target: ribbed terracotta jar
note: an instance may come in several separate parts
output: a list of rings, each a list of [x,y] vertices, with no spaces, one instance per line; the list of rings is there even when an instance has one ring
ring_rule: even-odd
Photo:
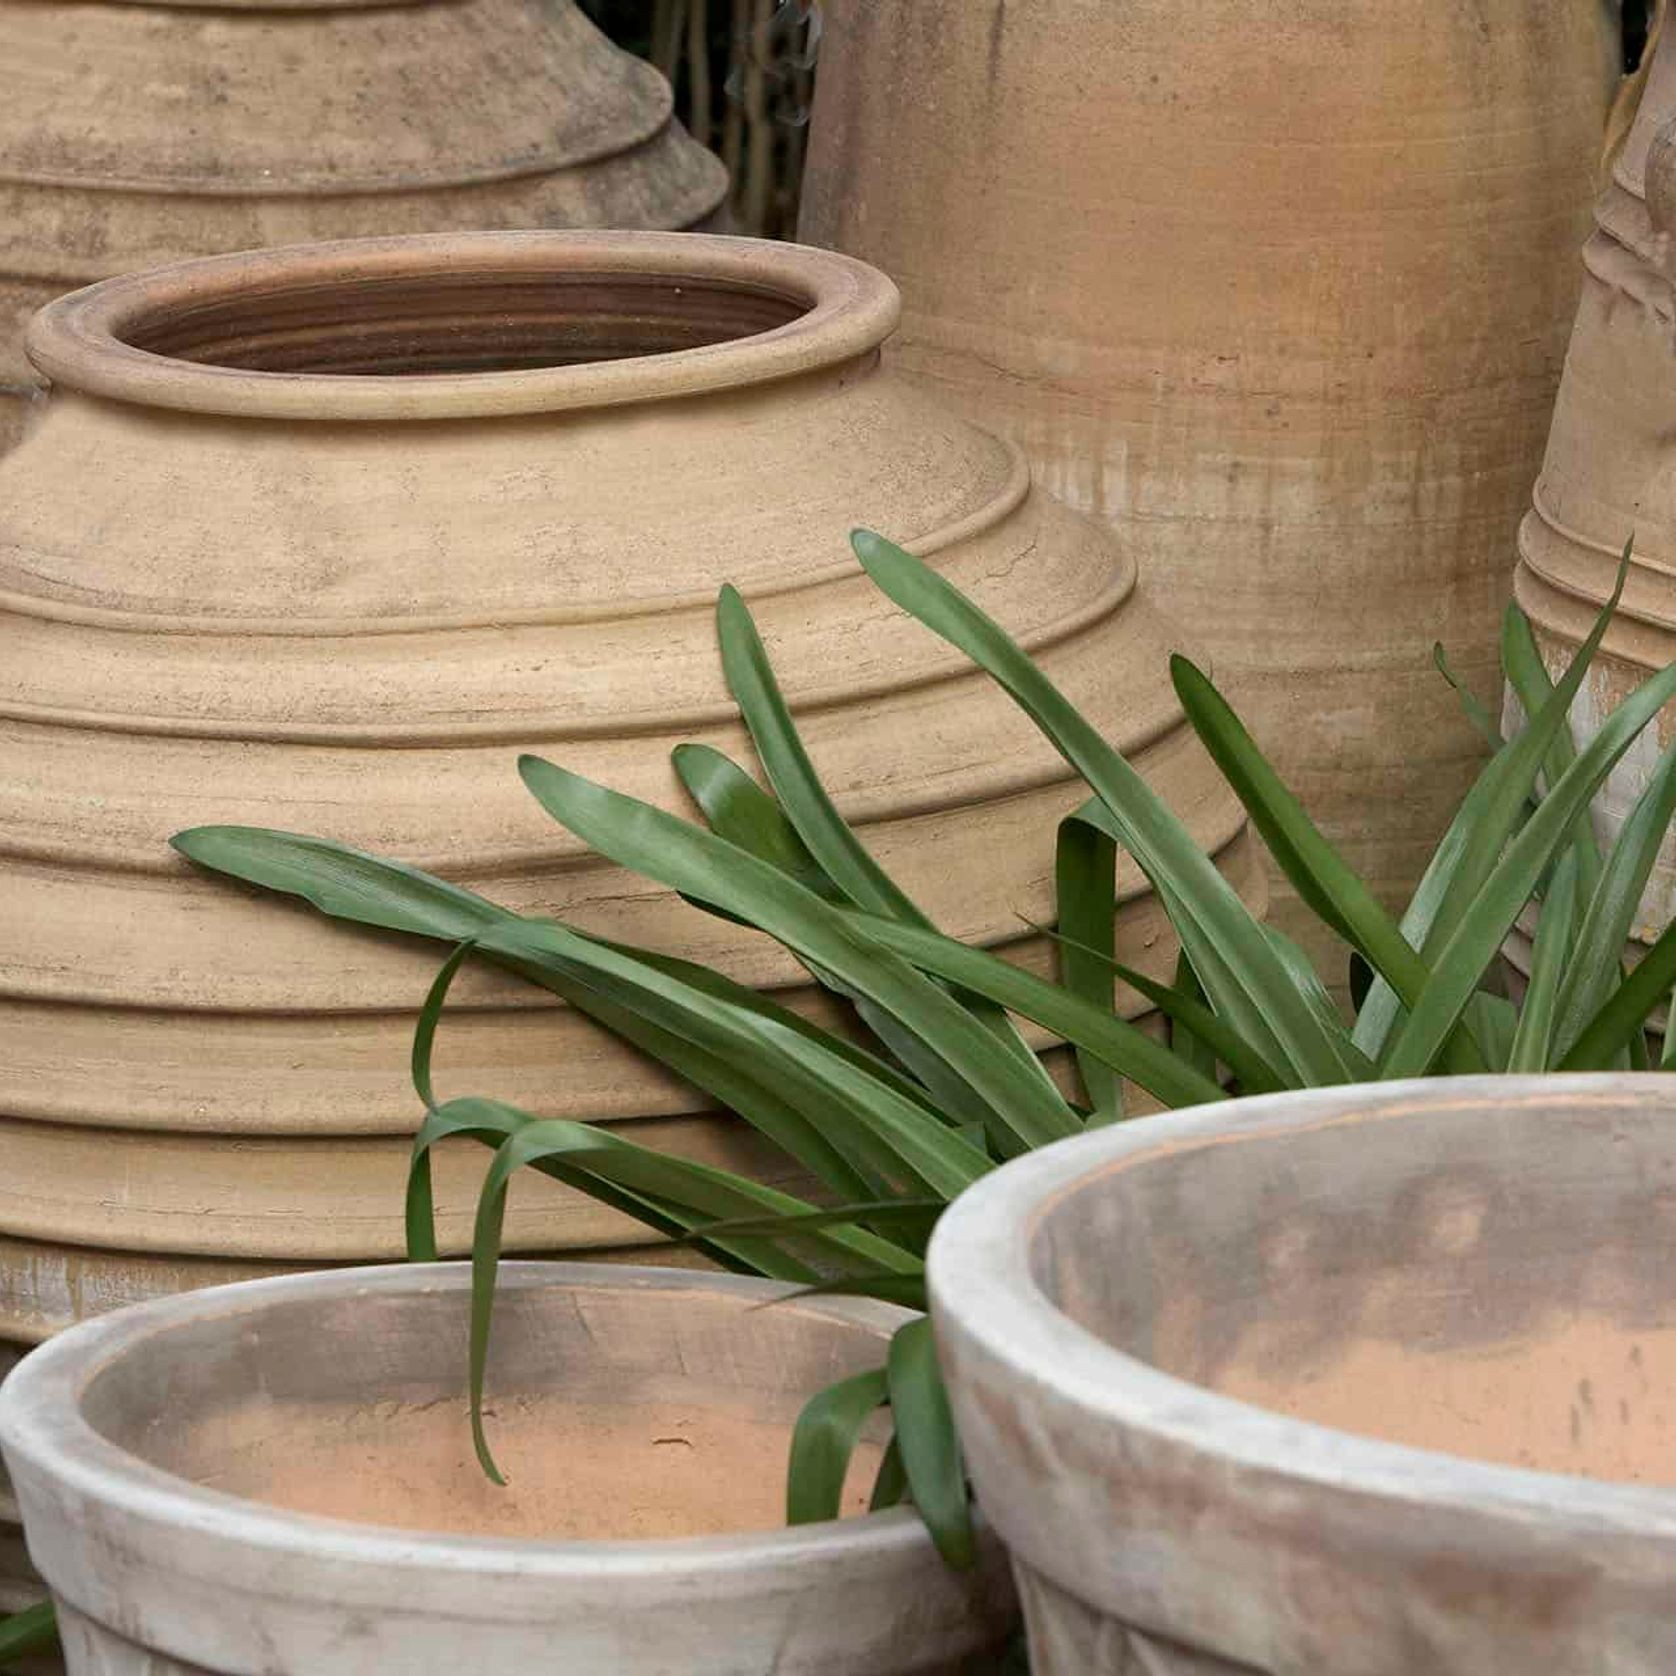
[[[215,252],[355,235],[539,226],[687,228],[716,213],[726,187],[722,166],[672,122],[670,89],[650,66],[616,49],[570,0],[423,0],[399,6],[336,0],[137,4],[74,0],[0,0],[0,449],[20,434],[34,383],[21,346],[27,315],[55,294],[105,276]]]
[[[876,262],[900,282],[906,309],[896,363],[1024,447],[1046,487],[1110,522],[1167,610],[1201,637],[1260,742],[1336,844],[1389,905],[1403,901],[1478,765],[1480,746],[1431,661],[1436,640],[1481,691],[1494,684],[1495,623],[1508,589],[1507,553],[1541,450],[1577,290],[1576,263],[1615,65],[1616,26],[1599,0],[1401,0],[1376,8],[1326,0],[1122,0],[831,0],[811,140],[801,236]],[[1288,890],[1276,889],[1275,917],[1344,980],[1344,959]]]
[[[1676,293],[1669,264],[1669,239],[1676,226],[1676,42],[1664,31],[1633,126],[1596,206],[1596,227],[1583,249],[1584,285],[1544,462],[1519,534],[1515,595],[1530,617],[1546,662],[1556,671],[1569,661],[1611,594],[1624,545],[1633,535],[1634,549],[1622,601],[1572,713],[1573,733],[1585,739],[1632,689],[1676,657]],[[1676,726],[1669,712],[1648,729],[1612,773],[1596,803],[1595,820],[1603,839],[1614,838]],[[1667,841],[1646,891],[1631,947],[1653,941],[1676,912],[1676,844]],[[1508,952],[1520,966],[1528,961],[1528,937],[1517,932]]]
[[[521,750],[684,810],[668,752],[680,740],[707,740],[750,761],[715,649],[714,598],[730,580],[750,599],[818,766],[873,853],[950,933],[1047,961],[1024,921],[1051,917],[1054,823],[1083,793],[998,687],[885,600],[850,557],[847,530],[864,521],[922,552],[1018,635],[1246,889],[1260,891],[1241,813],[1179,715],[1164,660],[1175,641],[1102,531],[1032,487],[1021,456],[880,366],[898,295],[878,271],[821,251],[700,236],[528,233],[363,241],[208,260],[100,285],[49,306],[32,326],[30,352],[54,386],[41,424],[0,466],[0,749],[0,1298],[0,1336],[30,1339],[122,1300],[293,1264],[399,1256],[401,1187],[417,1112],[405,1065],[414,1016],[442,951],[358,932],[189,870],[165,846],[176,829],[219,820],[310,831],[429,867],[506,903],[707,962],[816,1005],[805,973],[780,950],[605,864],[543,815],[515,773]],[[497,1094],[538,1111],[627,1122],[642,1141],[783,1180],[785,1161],[576,1014],[513,982],[481,975],[462,987],[440,1040],[442,1087]],[[537,1182],[508,1224],[519,1248],[610,1247],[640,1231],[592,1202]],[[1120,935],[1131,958],[1165,971],[1174,952],[1159,905],[1126,869]],[[443,1239],[461,1251],[485,1154],[467,1145],[443,1170]]]

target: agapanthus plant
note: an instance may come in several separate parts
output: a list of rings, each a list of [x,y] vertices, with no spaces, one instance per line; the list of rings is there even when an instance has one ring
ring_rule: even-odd
[[[1656,1041],[1647,1028],[1676,983],[1676,933],[1667,931],[1626,971],[1625,942],[1676,802],[1676,747],[1666,751],[1608,854],[1588,822],[1589,804],[1614,764],[1676,693],[1675,665],[1628,697],[1580,750],[1566,717],[1605,632],[1617,594],[1557,683],[1550,680],[1521,612],[1506,615],[1503,668],[1528,720],[1496,749],[1449,827],[1401,920],[1393,919],[1315,827],[1209,679],[1185,657],[1172,659],[1172,679],[1188,717],[1302,899],[1352,950],[1353,1017],[1346,1019],[1297,945],[1257,920],[1170,810],[1001,629],[932,568],[878,536],[858,532],[854,551],[879,588],[998,680],[1087,784],[1090,798],[1057,828],[1058,982],[942,935],[868,854],[827,796],[802,745],[744,600],[725,588],[717,614],[724,669],[755,746],[761,779],[708,746],[681,746],[674,763],[703,820],[689,821],[530,756],[519,763],[526,787],[556,820],[613,861],[781,942],[863,1027],[840,1034],[699,965],[508,911],[450,883],[328,841],[250,828],[206,827],[179,834],[175,847],[204,866],[305,899],[335,917],[455,944],[418,1020],[412,1071],[426,1114],[415,1144],[407,1204],[410,1255],[434,1259],[429,1152],[441,1139],[466,1135],[494,1149],[476,1217],[470,1369],[474,1436],[485,1470],[496,1473],[481,1406],[508,1181],[522,1168],[538,1169],[739,1271],[894,1300],[919,1312],[894,1335],[885,1365],[815,1395],[794,1432],[788,1494],[792,1522],[835,1517],[852,1450],[876,1410],[889,1408],[894,1432],[876,1481],[875,1506],[911,1499],[951,1563],[969,1561],[972,1529],[960,1453],[925,1314],[923,1251],[938,1212],[976,1178],[1018,1153],[1123,1117],[1125,1079],[1168,1108],[1250,1093],[1444,1073],[1648,1067]],[[538,1117],[482,1094],[441,1099],[432,1086],[431,1050],[451,981],[466,959],[490,960],[551,991],[667,1065],[795,1159],[819,1187],[807,1198],[637,1145],[599,1124]],[[1130,970],[1112,945],[1118,848],[1131,854],[1162,901],[1182,947],[1172,982]],[[1500,951],[1522,910],[1540,904],[1529,976],[1519,1003],[1502,992]],[[1018,1033],[1022,1018],[1072,1047],[1080,1090],[1067,1097]],[[1120,978],[1168,1021],[1161,1038],[1126,1020],[1113,1005]],[[1659,1058],[1670,1064],[1676,1033],[1666,1029]]]

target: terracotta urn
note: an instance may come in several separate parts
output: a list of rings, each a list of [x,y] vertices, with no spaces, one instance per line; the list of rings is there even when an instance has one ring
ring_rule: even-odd
[[[1676,1156],[1676,1076],[1613,1075],[1416,1082],[1292,1093],[1207,1107],[1082,1136],[1006,1166],[961,1198],[941,1223],[928,1255],[934,1318],[964,1446],[982,1507],[1012,1554],[1038,1676],[1466,1676],[1536,1670],[1662,1676],[1676,1666],[1676,1424],[1676,1302],[1668,1282]]]
[[[1390,906],[1402,905],[1480,763],[1481,744],[1432,664],[1435,641],[1482,692],[1495,685],[1496,622],[1508,592],[1508,548],[1541,451],[1578,286],[1577,261],[1616,63],[1617,7],[1597,0],[1401,0],[1373,11],[1330,0],[1213,0],[1186,13],[1172,0],[831,0],[799,236],[876,262],[900,282],[906,303],[895,364],[1023,447],[1045,486],[1110,524],[1169,612],[1198,633],[1259,742],[1346,858]],[[1344,985],[1345,954],[1278,880],[1274,916]]]
[[[50,297],[94,279],[202,254],[345,236],[509,227],[693,227],[717,214],[726,187],[723,168],[672,120],[670,88],[650,66],[613,47],[572,0],[425,0],[399,5],[332,0],[124,3],[95,0],[0,0],[0,415],[0,449],[17,439],[38,386],[23,355],[26,317]]]
[[[843,1520],[783,1528],[786,1445],[801,1402],[828,1381],[877,1366],[904,1312],[862,1300],[783,1299],[787,1287],[735,1277],[582,1265],[514,1264],[501,1271],[487,1421],[508,1485],[492,1485],[474,1460],[464,1398],[470,1277],[467,1265],[355,1270],[227,1287],[132,1309],[80,1327],[30,1359],[0,1393],[0,1445],[21,1492],[31,1550],[55,1595],[70,1676],[229,1676],[256,1670],[324,1676],[523,1676],[540,1669],[610,1676],[972,1676],[993,1672],[1017,1613],[1000,1545],[984,1530],[974,1571],[946,1567],[912,1508],[865,1512],[879,1443],[862,1442]]]
[[[1623,598],[1572,714],[1573,733],[1584,740],[1632,689],[1676,658],[1676,303],[1670,241],[1676,229],[1676,45],[1666,29],[1656,50],[1636,117],[1596,206],[1596,226],[1583,248],[1584,284],[1545,458],[1519,536],[1515,593],[1531,620],[1545,660],[1556,671],[1569,661],[1612,592],[1623,546],[1634,538]],[[1614,839],[1676,729],[1676,715],[1664,714],[1613,771],[1595,805],[1595,824],[1606,842]],[[1676,913],[1676,843],[1667,840],[1645,892],[1629,954],[1654,941]],[[1528,936],[1516,935],[1508,950],[1513,961],[1528,970]]]
[[[166,847],[170,833],[210,821],[304,830],[425,866],[507,904],[709,963],[814,1009],[818,992],[786,952],[605,863],[547,818],[518,781],[524,750],[685,811],[670,748],[697,739],[752,761],[720,668],[712,610],[725,581],[749,598],[817,766],[868,846],[947,931],[1046,964],[1055,825],[1086,793],[998,688],[882,597],[851,558],[846,533],[863,521],[924,553],[1012,630],[1161,792],[1242,887],[1261,893],[1243,814],[1182,720],[1164,662],[1179,637],[1151,609],[1133,562],[1096,527],[1032,487],[1024,459],[880,365],[898,295],[875,269],[822,251],[693,235],[520,233],[361,241],[205,260],[96,286],[50,305],[31,327],[30,352],[53,386],[40,424],[0,465],[0,718],[8,766],[0,796],[0,1336],[30,1341],[115,1303],[284,1266],[400,1257],[402,1184],[418,1110],[406,1068],[414,1017],[444,950],[361,932],[191,870]],[[637,1139],[781,1181],[791,1166],[727,1115],[541,991],[483,974],[462,986],[439,1040],[440,1084],[557,1115],[630,1123]],[[515,1250],[604,1248],[645,1237],[636,1223],[545,1181],[519,1184],[508,1228]],[[1175,957],[1162,908],[1125,865],[1119,935],[1130,955],[1164,973]],[[470,1144],[441,1158],[444,1251],[464,1251],[485,1153]]]

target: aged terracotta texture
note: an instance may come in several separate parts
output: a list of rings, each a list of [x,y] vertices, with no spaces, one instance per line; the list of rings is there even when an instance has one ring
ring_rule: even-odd
[[[1191,736],[1167,682],[1168,631],[1101,530],[1031,487],[1021,456],[880,367],[897,293],[877,271],[830,253],[700,236],[543,233],[361,242],[211,260],[91,289],[44,312],[30,345],[54,392],[34,433],[0,465],[0,734],[7,764],[0,801],[0,1335],[33,1340],[109,1304],[259,1267],[398,1257],[402,1185],[417,1108],[405,1068],[412,1023],[442,950],[357,931],[188,869],[165,846],[174,830],[216,820],[306,830],[433,868],[498,900],[711,963],[818,1011],[817,991],[785,952],[593,857],[538,809],[515,773],[522,750],[684,810],[668,752],[692,738],[751,760],[716,654],[713,602],[728,580],[750,599],[815,761],[866,843],[947,931],[1044,963],[1055,821],[1080,801],[1067,769],[996,687],[881,596],[849,556],[847,530],[863,520],[923,552],[1021,638],[1251,895],[1262,891],[1242,813]],[[622,1121],[637,1139],[781,1181],[784,1158],[578,1015],[508,978],[465,981],[439,1039],[439,1083],[555,1114]],[[544,1179],[518,1182],[508,1231],[516,1249],[590,1248],[644,1239],[637,1225]],[[441,1158],[444,1249],[463,1251],[485,1155],[471,1145]],[[1121,936],[1158,973],[1175,958],[1160,904],[1124,869]]]
[[[878,263],[901,283],[906,310],[895,361],[1022,445],[1046,487],[1110,522],[1171,616],[1199,636],[1260,742],[1344,854],[1388,904],[1404,900],[1479,762],[1480,744],[1431,664],[1436,640],[1482,691],[1494,683],[1495,620],[1508,591],[1507,553],[1540,453],[1578,286],[1577,264],[1612,71],[1616,26],[1599,0],[1406,0],[1371,12],[1329,0],[1212,0],[1187,16],[1170,0],[833,0],[823,52],[800,234]],[[1323,958],[1337,946],[1278,883],[1274,918]]]
[[[1293,1093],[1202,1108],[1080,1138],[1004,1167],[961,1199],[941,1223],[929,1256],[934,1321],[980,1502],[1014,1558],[1038,1676],[1462,1676],[1544,1669],[1658,1676],[1676,1666],[1676,1403],[1676,1306],[1667,1280],[1676,1176],[1676,1076],[1452,1079]]]
[[[1676,48],[1667,29],[1655,54],[1635,121],[1596,206],[1596,225],[1583,250],[1584,284],[1544,462],[1519,534],[1515,595],[1530,617],[1546,661],[1557,671],[1570,659],[1611,594],[1624,544],[1633,537],[1634,552],[1619,609],[1571,715],[1575,735],[1585,739],[1635,686],[1676,658],[1676,302],[1670,263],[1670,233],[1676,229],[1676,169],[1671,124],[1676,118]],[[1619,829],[1676,727],[1668,712],[1646,731],[1610,776],[1595,805],[1596,826],[1608,841]],[[1667,841],[1644,896],[1634,941],[1650,944],[1676,913],[1676,844]],[[1525,965],[1529,940],[1517,935],[1508,952]]]
[[[649,66],[616,49],[570,0],[427,0],[398,6],[281,1],[264,5],[131,4],[78,0],[0,0],[0,447],[17,440],[36,386],[21,344],[28,313],[56,294],[98,278],[197,255],[312,239],[495,227],[579,226],[681,228],[702,224],[716,212],[726,190],[722,166],[672,122],[669,88]]]
[[[508,1486],[489,1484],[475,1462],[464,1411],[470,1275],[466,1265],[399,1267],[282,1279],[166,1300],[86,1324],[33,1357],[0,1393],[0,1442],[20,1490],[32,1553],[59,1603],[71,1676],[156,1676],[271,1671],[278,1676],[519,1676],[550,1669],[600,1676],[969,1676],[991,1672],[1016,1614],[1004,1553],[985,1530],[974,1572],[947,1568],[911,1508],[851,1517],[789,1530],[781,1525],[786,1443],[801,1402],[827,1382],[876,1366],[903,1312],[864,1301],[782,1300],[789,1288],[750,1279],[580,1265],[510,1264],[501,1272],[486,1421]]]

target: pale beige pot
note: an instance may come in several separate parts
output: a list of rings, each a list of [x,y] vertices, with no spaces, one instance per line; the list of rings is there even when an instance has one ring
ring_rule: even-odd
[[[1676,1076],[1448,1079],[1295,1093],[1201,1108],[1073,1139],[1001,1168],[960,1199],[940,1224],[928,1254],[934,1322],[980,1503],[1013,1556],[1038,1676],[1485,1676],[1550,1670],[1572,1676],[1663,1676],[1676,1666],[1676,1303],[1668,1279],[1676,1147]]]
[[[895,362],[1024,446],[1044,485],[1111,524],[1169,612],[1199,635],[1260,742],[1336,844],[1388,905],[1402,902],[1479,764],[1479,743],[1431,663],[1437,640],[1481,692],[1494,685],[1495,621],[1508,589],[1507,553],[1541,450],[1578,286],[1576,265],[1616,54],[1616,9],[1595,0],[1400,0],[1380,8],[1331,0],[1216,0],[1184,10],[1171,0],[832,0],[812,132],[801,236],[873,260],[900,281],[906,302]],[[1324,959],[1333,946],[1287,889],[1277,887],[1275,919]],[[1344,982],[1342,951],[1326,975]]]
[[[989,1676],[1016,1617],[1004,1553],[983,1527],[974,1571],[948,1569],[912,1509],[865,1513],[879,1442],[863,1442],[842,1520],[783,1528],[786,1448],[801,1402],[830,1381],[877,1367],[906,1312],[860,1300],[784,1299],[789,1287],[735,1277],[553,1264],[511,1264],[501,1271],[486,1420],[508,1486],[491,1485],[474,1461],[464,1396],[471,1273],[466,1265],[383,1268],[255,1283],[152,1304],[82,1326],[30,1359],[0,1393],[0,1443],[19,1487],[32,1552],[58,1601],[70,1676],[530,1676]]]
[[[1583,249],[1584,286],[1544,462],[1519,537],[1515,595],[1531,619],[1546,663],[1556,672],[1568,662],[1611,594],[1624,544],[1633,537],[1634,550],[1622,602],[1572,713],[1573,733],[1584,741],[1635,686],[1676,658],[1676,295],[1670,267],[1669,236],[1676,227],[1676,165],[1670,125],[1676,118],[1676,41],[1664,30],[1636,118],[1596,206],[1596,227]],[[1604,843],[1613,841],[1676,727],[1676,715],[1668,711],[1640,737],[1609,777],[1595,804],[1594,821]],[[1629,953],[1655,939],[1676,912],[1676,843],[1667,840],[1645,893]],[[1528,970],[1528,925],[1508,946],[1513,961]]]
[[[272,4],[102,3],[97,0],[0,0],[0,449],[17,439],[36,388],[21,345],[28,313],[54,295],[97,278],[198,255],[313,239],[496,227],[692,227],[716,214],[726,189],[723,168],[672,120],[670,89],[651,67],[612,46],[571,0],[426,0],[398,5],[279,0]]]
[[[818,1009],[807,974],[783,951],[602,862],[539,810],[515,772],[522,750],[685,811],[669,750],[690,738],[752,760],[719,668],[712,609],[724,581],[749,597],[818,767],[871,850],[947,931],[1045,965],[1049,952],[1025,922],[1051,918],[1054,824],[1086,794],[999,688],[883,598],[851,558],[846,532],[863,521],[919,550],[1017,634],[1255,900],[1262,894],[1241,811],[1186,728],[1167,679],[1175,640],[1104,533],[1031,487],[1022,458],[880,366],[898,297],[877,271],[827,252],[699,236],[542,233],[363,242],[216,259],[99,286],[51,306],[34,324],[30,350],[54,386],[41,424],[0,466],[0,925],[0,1335],[32,1340],[114,1303],[275,1267],[400,1256],[402,1185],[418,1110],[405,1067],[414,1015],[444,951],[328,923],[302,907],[192,871],[166,848],[173,831],[227,821],[309,831],[431,868],[503,902],[702,961]],[[620,1121],[636,1139],[775,1181],[791,1175],[785,1158],[583,1018],[507,977],[463,982],[438,1044],[441,1089],[491,1094],[549,1114]],[[519,1182],[508,1230],[515,1249],[596,1248],[646,1237],[619,1214],[543,1180]],[[1165,973],[1175,953],[1160,906],[1126,864],[1119,936],[1136,960]],[[440,1160],[443,1249],[464,1251],[485,1153],[468,1143]]]

